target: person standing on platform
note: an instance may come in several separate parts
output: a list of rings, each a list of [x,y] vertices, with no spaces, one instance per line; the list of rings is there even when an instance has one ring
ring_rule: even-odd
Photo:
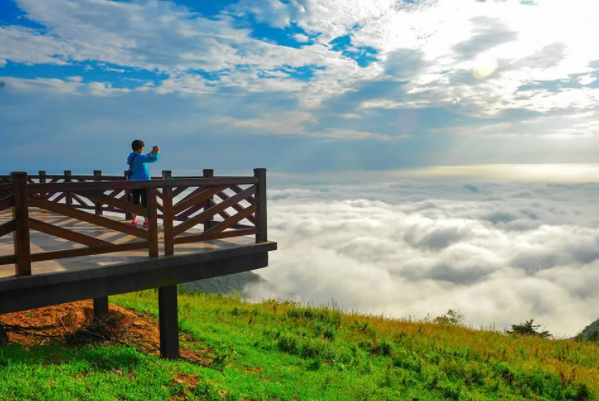
[[[155,146],[149,154],[142,154],[145,146],[144,142],[140,140],[134,140],[131,145],[133,152],[130,153],[127,160],[129,167],[127,174],[128,180],[151,180],[151,175],[148,167],[148,163],[153,163],[159,160],[160,156],[160,146]],[[133,189],[132,192],[133,203],[142,207],[147,208],[147,191],[144,189]],[[134,226],[138,224],[136,215],[132,213],[132,220],[131,222]],[[142,225],[148,226],[147,218]]]

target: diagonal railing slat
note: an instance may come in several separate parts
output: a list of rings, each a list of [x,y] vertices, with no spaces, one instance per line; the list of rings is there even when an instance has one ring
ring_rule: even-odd
[[[85,199],[81,198],[82,197],[75,193],[71,193],[71,195],[72,199],[79,203],[82,206],[92,206],[86,202],[85,203]]]
[[[237,212],[241,212],[246,209],[241,205],[238,203],[235,204],[231,207],[236,210]],[[223,192],[220,193],[216,195],[222,199],[222,200],[226,200],[230,198],[230,196]],[[251,223],[255,225],[255,218],[251,215],[250,215],[246,217]]]
[[[177,197],[179,195],[184,192],[184,191],[188,189],[188,187],[179,187],[177,188],[173,188],[173,195],[172,193],[173,198]]]
[[[256,206],[252,206],[241,211],[233,216],[222,222],[220,222],[204,232],[207,234],[210,233],[215,233],[224,231],[226,229],[231,227],[240,221],[249,216],[256,211]]]
[[[205,201],[200,202],[175,216],[175,219],[180,221],[184,221],[188,219],[191,215],[199,211],[199,210],[204,209],[207,207],[207,200],[203,200]]]
[[[226,188],[220,187],[212,187],[210,188],[198,188],[187,197],[180,201],[176,203],[173,207],[174,213],[178,214],[187,209],[201,202],[206,200],[212,196],[216,194]],[[194,192],[199,191],[196,193]]]
[[[57,203],[66,198],[67,194],[66,192],[62,192],[64,193],[59,193],[61,194],[57,197],[53,199],[49,199],[51,202],[56,203]]]
[[[11,194],[10,196],[0,199],[0,212],[7,209],[12,208],[14,205],[14,198]]]
[[[13,220],[11,220],[0,225],[0,237],[4,237],[3,236],[8,234],[14,232],[16,228],[16,222]]]
[[[192,197],[197,195],[203,191],[208,187],[204,186],[199,186],[199,187],[193,190],[182,198],[176,201],[179,203],[183,202]],[[187,187],[183,189],[185,190],[189,190],[191,188]],[[178,195],[173,195],[176,196]]]
[[[124,211],[147,217],[147,209],[129,202],[124,201],[109,197],[110,196],[105,195],[100,191],[87,191],[83,192],[78,192],[91,199],[113,207]]]
[[[118,189],[116,190],[111,191],[107,194],[104,195],[114,198],[122,192],[123,190]]]
[[[222,211],[231,206],[231,205],[240,201],[251,195],[255,194],[256,190],[256,186],[252,186],[227,200],[217,204],[180,224],[174,228],[174,235],[176,236],[188,230],[194,226],[200,224],[209,219],[220,211]]]
[[[64,205],[58,204],[45,200],[32,197],[30,200],[30,205],[69,217],[87,222],[91,224],[101,226],[116,231],[121,232],[145,239],[150,239],[147,231],[103,217],[90,214]]]
[[[70,230],[50,224],[44,222],[36,219],[30,218],[29,220],[31,229],[39,231],[43,233],[51,235],[65,239],[91,247],[112,246],[112,243],[92,237]]]
[[[233,185],[229,187],[232,190],[236,193],[238,193],[244,190],[237,185]],[[253,205],[255,202],[255,197],[253,196],[251,197],[249,197],[245,200],[247,201],[251,204]]]

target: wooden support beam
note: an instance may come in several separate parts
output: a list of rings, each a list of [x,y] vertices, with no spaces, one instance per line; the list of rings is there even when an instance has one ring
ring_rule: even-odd
[[[149,258],[157,258],[159,255],[158,232],[158,217],[157,202],[156,189],[147,189],[147,210],[149,242]]]
[[[46,183],[46,171],[44,170],[39,170],[39,183],[44,184]],[[41,195],[45,197],[49,194],[43,193],[39,195]]]
[[[69,170],[65,170],[64,173],[65,178],[64,182],[67,183],[71,183],[72,181],[72,172]],[[67,192],[66,193],[66,205],[70,207],[72,207],[72,196],[70,191],[69,191]]]
[[[103,208],[102,210],[103,205],[101,201],[100,202],[99,200],[94,202],[95,208],[95,214],[98,215],[103,215]],[[102,181],[102,171],[100,170],[94,170],[94,181]]]
[[[94,316],[96,319],[100,319],[106,317],[108,314],[109,310],[108,297],[107,296],[103,297],[93,298]]]
[[[164,187],[162,196],[163,204],[163,219],[164,241],[165,255],[169,256],[174,254],[174,243],[173,220],[174,216],[173,205],[173,189],[170,187]],[[162,179],[167,180],[171,178],[171,171],[162,171]]]
[[[266,187],[266,168],[254,168],[254,175],[258,180],[257,189],[255,197],[255,201],[257,206],[256,217],[256,227],[258,231],[256,235],[256,243],[266,242],[268,237],[267,234],[267,210]]]
[[[130,189],[125,189],[123,197],[123,200],[128,202],[132,202],[132,194]],[[129,212],[125,212],[125,219],[127,220],[131,220],[133,215]],[[124,180],[128,180],[128,170],[124,170]]]
[[[214,175],[214,169],[203,169],[203,177],[208,178],[212,178]],[[206,200],[204,211],[210,208],[215,205],[213,197],[211,197]],[[207,231],[211,226],[211,225],[210,221],[206,221],[204,224],[204,231]]]
[[[27,176],[27,172],[12,172],[11,176],[13,187],[14,204],[13,209],[13,219],[15,222],[15,230],[13,235],[14,253],[17,257],[17,261],[15,265],[15,275],[20,276],[31,275],[31,260],[30,241],[28,205]]]
[[[160,342],[160,349],[161,357],[171,359],[175,359],[179,357],[178,317],[177,298],[177,285],[170,285],[172,286],[160,287],[158,291],[159,303],[159,320]]]

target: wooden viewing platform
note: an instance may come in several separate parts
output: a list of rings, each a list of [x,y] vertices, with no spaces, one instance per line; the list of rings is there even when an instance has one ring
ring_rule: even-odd
[[[202,177],[173,177],[170,171],[146,181],[128,181],[122,176],[103,176],[100,171],[94,171],[94,175],[73,175],[69,170],[60,175],[48,175],[41,171],[35,176],[19,171],[0,177],[0,314],[13,312],[93,298],[95,315],[100,318],[108,312],[108,296],[158,287],[161,356],[175,359],[179,354],[177,311],[177,284],[267,267],[269,251],[276,250],[277,244],[267,240],[266,169],[256,169],[251,177],[213,177],[213,170],[206,169]],[[148,207],[144,208],[129,202],[132,189],[147,190]],[[138,227],[131,225],[126,219],[131,212],[141,217]],[[140,225],[146,218],[149,223],[147,227]]]

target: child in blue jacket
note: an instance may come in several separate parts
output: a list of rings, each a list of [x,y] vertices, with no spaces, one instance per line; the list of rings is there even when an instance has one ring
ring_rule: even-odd
[[[133,152],[128,156],[127,163],[129,166],[129,180],[151,180],[150,172],[147,164],[157,162],[160,156],[160,146],[155,147],[149,154],[142,154],[145,146],[144,142],[140,140],[134,140],[131,145]],[[147,194],[145,189],[133,189],[132,191],[133,203],[147,208]],[[137,217],[134,213],[132,216],[132,224],[137,226]],[[148,220],[144,221],[144,226],[148,226]]]

